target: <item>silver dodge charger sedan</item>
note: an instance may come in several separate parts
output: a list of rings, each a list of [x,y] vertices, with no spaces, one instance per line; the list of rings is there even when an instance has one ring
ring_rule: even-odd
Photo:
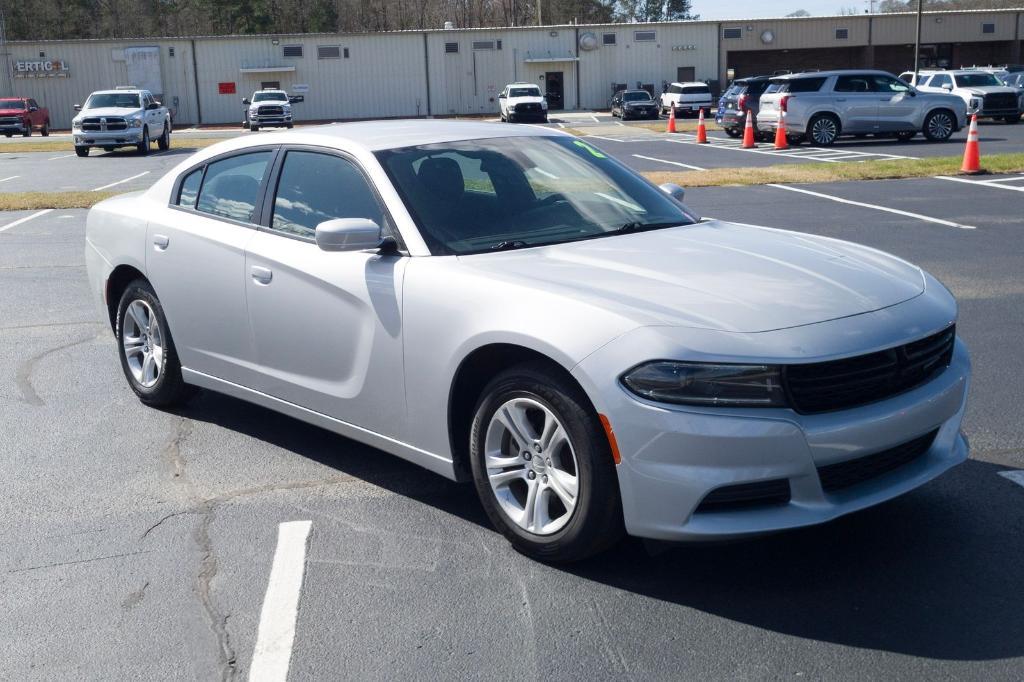
[[[345,124],[221,142],[188,158],[146,191],[107,199],[89,212],[86,251],[91,288],[110,320],[126,380],[145,405],[164,406],[185,400],[194,386],[222,392],[310,422],[458,480],[472,480],[491,522],[521,551],[545,561],[570,561],[601,551],[625,534],[664,540],[700,540],[743,536],[821,523],[908,492],[967,458],[968,446],[960,431],[970,375],[969,353],[956,334],[957,304],[943,285],[916,266],[871,248],[823,237],[699,218],[683,205],[679,186],[655,186],[584,141],[555,130],[495,124],[417,120]]]

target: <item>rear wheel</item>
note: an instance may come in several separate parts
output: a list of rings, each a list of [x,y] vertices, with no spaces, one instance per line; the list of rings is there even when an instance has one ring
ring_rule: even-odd
[[[170,406],[181,402],[187,396],[188,387],[183,381],[180,364],[161,304],[148,282],[140,279],[129,284],[118,305],[116,332],[122,368],[130,386],[143,403],[153,406]]]
[[[170,132],[169,127],[165,124],[160,138],[158,140],[158,147],[161,151],[165,151],[169,149],[170,145]]]
[[[730,127],[724,129],[726,133],[729,137],[735,138],[739,138],[742,134],[742,130],[737,127]]]
[[[926,117],[923,127],[923,132],[926,138],[930,141],[944,141],[950,138],[954,130],[955,126],[953,115],[949,112],[945,110],[932,112]]]
[[[471,463],[475,485],[484,508],[493,524],[519,551],[545,561],[564,562],[582,559],[613,545],[623,534],[618,484],[612,456],[603,428],[579,388],[541,363],[527,363],[502,372],[488,384],[477,407],[471,430]]]
[[[27,123],[24,128],[24,129],[22,133],[23,137],[30,137],[32,133],[32,128],[31,123]]]
[[[821,146],[831,146],[839,136],[840,132],[840,125],[837,119],[833,116],[826,114],[813,117],[808,126],[810,140],[815,144]]]
[[[45,121],[41,130],[41,134],[44,138],[49,136],[49,121]]]
[[[88,157],[90,148],[83,146],[76,146],[75,149],[76,155],[79,157]]]

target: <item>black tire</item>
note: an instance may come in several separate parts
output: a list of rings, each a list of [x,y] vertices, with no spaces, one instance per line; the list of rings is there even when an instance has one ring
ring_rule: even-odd
[[[49,127],[49,120],[45,121],[41,130],[41,135],[44,137],[48,137],[50,132]]]
[[[148,127],[143,126],[143,137],[141,142],[137,146],[137,150],[140,155],[148,155],[150,151],[151,143],[148,131]]]
[[[169,127],[165,124],[160,138],[158,140],[158,146],[159,150],[163,151],[167,151],[170,147],[170,131]]]
[[[474,482],[483,507],[494,525],[518,551],[542,561],[560,563],[580,560],[604,550],[616,543],[624,533],[617,476],[608,440],[598,419],[582,391],[570,380],[561,376],[546,363],[532,362],[516,366],[499,374],[487,385],[477,406],[471,429],[470,455]],[[528,398],[550,410],[563,425],[575,454],[578,491],[574,509],[564,526],[549,535],[534,534],[518,526],[502,509],[490,484],[484,459],[484,441],[493,416],[497,409],[513,398]]]
[[[156,407],[166,407],[179,404],[187,398],[191,391],[190,387],[183,381],[180,364],[169,328],[160,302],[150,284],[146,280],[138,279],[130,283],[125,290],[118,304],[115,333],[117,342],[117,351],[120,358],[122,369],[131,388],[144,404]],[[125,353],[124,330],[128,307],[136,301],[143,301],[155,315],[159,328],[163,352],[157,380],[152,386],[146,387],[136,379],[131,370]]]
[[[899,142],[907,142],[916,137],[917,131],[901,131],[895,134]]]
[[[285,129],[293,129],[293,123],[287,123],[285,127],[287,128]]]
[[[1021,118],[1020,114],[1016,114],[1018,115],[1008,116],[1003,119],[1006,124],[1017,124],[1020,122]]]
[[[841,133],[841,125],[838,119],[834,116],[830,114],[820,114],[811,118],[808,124],[807,131],[808,129],[807,137],[813,144],[826,147],[833,145]]]
[[[30,137],[32,134],[32,127],[30,122],[25,128],[22,133],[23,138],[24,137]]]
[[[515,123],[516,121],[515,115],[511,113],[510,112],[507,116],[507,122],[511,123]]]
[[[946,141],[951,137],[955,129],[955,120],[953,114],[947,110],[940,109],[932,112],[927,115],[923,124],[923,134],[930,141]]]
[[[79,157],[87,157],[89,154],[90,148],[85,146],[76,146],[75,149],[76,155]]]
[[[741,137],[742,133],[742,129],[735,127],[724,128],[724,130],[729,137],[733,138],[737,138]]]

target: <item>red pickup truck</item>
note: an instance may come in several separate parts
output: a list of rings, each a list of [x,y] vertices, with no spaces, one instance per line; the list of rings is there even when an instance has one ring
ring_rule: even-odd
[[[44,137],[49,135],[50,119],[48,109],[39,106],[33,98],[0,98],[0,132],[8,138],[17,133],[27,137],[32,134],[33,129],[38,129]]]

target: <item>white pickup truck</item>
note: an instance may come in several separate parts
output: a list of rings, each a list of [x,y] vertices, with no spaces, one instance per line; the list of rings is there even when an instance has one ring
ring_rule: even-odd
[[[662,114],[668,114],[673,107],[678,115],[685,115],[689,113],[696,115],[700,109],[710,110],[712,105],[712,95],[710,87],[706,84],[701,82],[672,82],[660,97],[660,109]]]
[[[140,154],[148,154],[153,140],[157,141],[160,150],[169,149],[172,124],[169,112],[149,91],[131,87],[120,87],[116,89],[93,92],[83,105],[74,105],[75,110],[79,112],[72,120],[72,132],[76,154],[80,157],[88,156],[91,147],[99,147],[107,151],[120,147],[135,146]]]

